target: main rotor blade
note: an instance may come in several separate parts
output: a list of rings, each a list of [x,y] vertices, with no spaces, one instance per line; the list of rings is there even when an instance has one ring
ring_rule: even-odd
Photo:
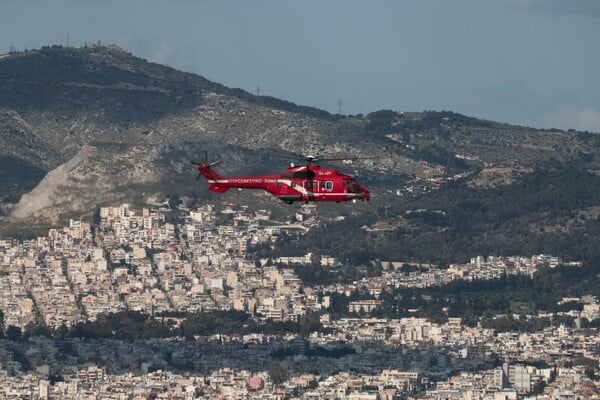
[[[295,155],[283,154],[280,149],[270,149],[276,153],[275,157],[285,159],[291,159],[301,161],[305,161],[309,164],[317,163],[323,161],[343,161],[354,160],[373,159],[376,157],[326,157],[322,158],[317,155]]]
[[[209,168],[220,164],[224,161],[222,160],[218,160],[211,163],[210,164],[197,162],[198,161],[189,160],[189,163],[194,165],[201,166],[204,168]]]
[[[320,158],[316,160],[319,161],[346,161],[359,160],[370,159],[374,159],[374,157],[342,157],[340,158]]]

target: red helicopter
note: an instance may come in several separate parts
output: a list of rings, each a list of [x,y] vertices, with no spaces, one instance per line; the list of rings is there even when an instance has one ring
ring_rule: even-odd
[[[319,201],[334,201],[339,203],[343,201],[370,200],[370,193],[364,186],[356,183],[354,178],[348,175],[342,174],[333,169],[323,169],[314,163],[321,161],[355,160],[359,158],[325,158],[319,159],[314,156],[305,156],[306,165],[293,166],[293,164],[282,173],[256,176],[233,176],[223,177],[211,168],[223,162],[221,160],[209,163],[207,154],[205,150],[205,162],[201,163],[189,160],[192,164],[196,165],[199,172],[196,181],[203,175],[210,184],[209,190],[220,193],[225,193],[229,188],[263,189],[288,204],[298,201],[304,202]]]

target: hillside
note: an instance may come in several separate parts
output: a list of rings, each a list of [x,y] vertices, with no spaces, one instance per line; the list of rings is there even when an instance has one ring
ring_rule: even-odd
[[[239,90],[228,89],[196,76],[144,61],[114,47],[98,47],[79,49],[53,47],[31,52],[11,54],[0,59],[0,127],[4,145],[0,154],[0,161],[7,165],[1,184],[5,214],[12,214],[10,204],[37,185],[44,174],[72,160],[85,145],[94,147],[102,156],[86,158],[85,172],[88,177],[107,176],[125,186],[141,184],[156,186],[176,178],[183,181],[194,175],[186,160],[197,158],[207,146],[212,149],[212,156],[226,159],[225,171],[260,168],[268,155],[263,149],[276,147],[301,153],[317,153],[363,155],[363,150],[343,137],[351,137],[352,123],[341,124],[334,121],[338,118],[321,111],[273,99],[253,96]],[[87,191],[76,174],[61,181],[61,191]],[[121,188],[106,188],[95,197],[100,203],[116,199],[114,191]],[[383,152],[383,145],[374,140],[369,146],[369,153]],[[57,215],[53,210],[38,209],[37,217]],[[412,169],[419,173],[423,168],[414,161]],[[243,148],[251,151],[236,150],[227,152],[227,148]]]
[[[567,260],[600,261],[600,248],[596,245],[600,226],[600,176],[582,170],[575,165],[553,165],[538,169],[517,179],[514,183],[491,189],[471,188],[467,182],[453,183],[437,191],[410,198],[403,198],[370,214],[350,217],[338,224],[311,231],[299,242],[286,243],[276,254],[303,254],[308,251],[324,254],[331,254],[361,264],[377,259],[412,261],[444,266],[458,262],[467,262],[476,255],[552,254]]]
[[[384,208],[393,213],[403,213],[398,205],[439,187],[440,182],[460,182],[473,190],[492,190],[509,185],[548,162],[569,163],[584,171],[598,169],[599,138],[596,134],[535,129],[492,122],[448,112],[401,112],[382,110],[367,115],[343,116],[265,96],[255,96],[241,90],[228,88],[199,76],[140,59],[115,46],[96,46],[76,49],[54,46],[32,51],[7,54],[0,57],[0,164],[0,199],[3,224],[54,223],[72,216],[91,216],[99,205],[126,201],[143,205],[152,197],[190,194],[205,195],[206,186],[193,180],[194,172],[186,160],[201,158],[206,147],[212,159],[222,158],[226,161],[219,167],[225,174],[242,171],[271,172],[283,169],[286,163],[277,156],[282,153],[372,157],[338,168],[355,175],[369,186],[374,195],[370,205],[344,205],[343,214],[350,209],[368,219]],[[264,207],[273,207],[275,200],[266,195],[257,197]]]

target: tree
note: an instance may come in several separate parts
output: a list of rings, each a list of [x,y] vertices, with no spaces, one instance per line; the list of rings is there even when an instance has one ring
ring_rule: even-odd
[[[542,394],[547,385],[547,383],[543,380],[539,380],[531,390],[531,394],[534,395]]]
[[[179,196],[175,194],[173,194],[168,197],[168,201],[170,208],[174,210],[175,209],[180,205],[184,203],[183,202]]]
[[[20,341],[22,337],[22,333],[21,328],[10,324],[6,331],[6,336],[8,340],[13,341]]]
[[[53,333],[53,338],[56,340],[65,340],[69,332],[69,330],[65,323],[63,322]]]
[[[43,336],[47,337],[51,337],[51,333],[49,329],[45,326],[42,324],[30,322],[24,327],[23,336],[26,337]]]
[[[288,368],[284,365],[280,363],[272,363],[269,367],[267,371],[271,380],[272,380],[275,385],[279,385],[285,382],[289,379],[290,374]]]

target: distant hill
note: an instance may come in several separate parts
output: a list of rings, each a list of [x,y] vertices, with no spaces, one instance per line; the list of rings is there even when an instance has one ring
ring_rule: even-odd
[[[343,116],[265,96],[256,96],[239,89],[228,88],[197,75],[183,72],[136,57],[116,46],[97,46],[78,48],[54,46],[30,51],[0,55],[0,209],[3,224],[54,223],[72,216],[90,216],[98,206],[119,202],[144,203],[157,194],[164,196],[205,193],[206,186],[194,181],[194,171],[186,160],[201,158],[206,147],[212,159],[223,158],[223,173],[246,171],[278,171],[286,165],[277,155],[283,151],[300,154],[372,157],[338,168],[360,177],[375,194],[370,204],[344,205],[341,211],[353,210],[368,219],[386,209],[395,209],[409,198],[437,188],[445,182],[457,182],[473,190],[496,190],[549,163],[569,163],[587,171],[597,171],[600,140],[596,134],[535,129],[483,120],[445,111],[406,112],[383,110],[366,115]],[[258,196],[266,208],[276,201],[268,196]]]

